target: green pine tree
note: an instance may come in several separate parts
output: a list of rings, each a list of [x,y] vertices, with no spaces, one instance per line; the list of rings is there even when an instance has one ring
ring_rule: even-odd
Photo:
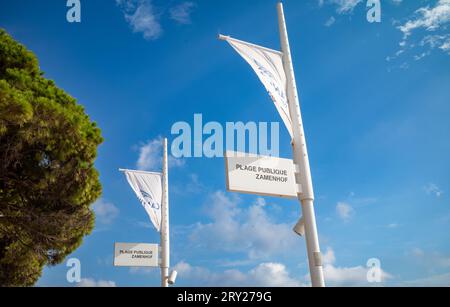
[[[94,166],[98,147],[102,142],[101,131],[89,118],[76,100],[57,87],[53,81],[44,78],[35,55],[11,38],[4,30],[0,29],[0,286],[33,286],[40,277],[43,267],[60,263],[81,244],[84,236],[90,233],[94,225],[94,214],[90,206],[101,194],[101,186],[98,173]]]

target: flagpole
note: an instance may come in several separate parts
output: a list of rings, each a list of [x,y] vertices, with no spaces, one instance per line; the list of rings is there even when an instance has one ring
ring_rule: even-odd
[[[314,194],[305,136],[301,114],[298,94],[290,49],[286,24],[283,7],[283,5],[280,1],[277,5],[279,21],[281,43],[283,55],[283,64],[285,69],[287,80],[287,92],[293,131],[293,158],[296,165],[296,179],[302,186],[302,191],[297,195],[302,207],[305,226],[305,231],[311,281],[313,287],[323,287],[325,286],[321,256],[318,237],[314,208]]]
[[[161,287],[168,287],[169,270],[170,262],[170,249],[169,226],[169,210],[168,177],[168,152],[167,139],[164,139],[164,147],[163,170],[163,192],[161,212],[161,243]]]

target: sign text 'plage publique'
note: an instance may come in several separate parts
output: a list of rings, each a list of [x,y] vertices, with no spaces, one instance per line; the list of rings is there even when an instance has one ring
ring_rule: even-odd
[[[124,266],[147,267],[158,267],[158,258],[159,246],[156,244],[132,243],[115,243],[114,264],[116,266]]]
[[[248,154],[226,151],[226,158],[227,180],[227,187],[229,191],[256,194],[264,196],[277,196],[293,198],[297,197],[298,187],[295,180],[294,165],[292,160],[273,157],[252,155]]]

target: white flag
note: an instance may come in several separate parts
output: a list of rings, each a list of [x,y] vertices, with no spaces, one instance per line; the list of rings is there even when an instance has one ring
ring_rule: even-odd
[[[286,76],[283,64],[282,53],[277,51],[241,41],[228,37],[223,37],[248,63],[256,73],[271,97],[277,109],[291,136],[293,138],[292,126],[287,97],[287,85]]]
[[[151,221],[159,233],[160,230],[161,220],[162,191],[162,174],[156,173],[151,173],[136,171],[132,171],[126,170],[124,172],[129,183],[132,188],[136,194],[141,203],[145,209],[149,216]]]

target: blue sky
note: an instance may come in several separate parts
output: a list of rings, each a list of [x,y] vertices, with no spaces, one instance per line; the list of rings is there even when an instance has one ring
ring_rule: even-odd
[[[450,285],[450,209],[449,205],[450,131],[450,0],[408,1],[382,0],[382,23],[369,23],[366,18],[366,0],[286,0],[284,4],[309,147],[316,197],[316,210],[321,247],[324,253],[326,282],[330,285],[366,285],[366,262],[372,258],[379,258],[384,274],[383,285]],[[172,125],[179,121],[193,122],[194,113],[201,113],[205,122],[280,121],[276,110],[256,76],[242,59],[224,42],[216,39],[218,32],[279,50],[276,0],[238,1],[82,0],[82,23],[68,23],[66,1],[0,0],[0,26],[35,53],[46,76],[77,99],[101,128],[105,141],[100,148],[96,165],[101,175],[104,195],[94,206],[97,213],[96,228],[72,256],[81,260],[83,285],[159,286],[159,270],[113,268],[113,242],[158,242],[158,236],[118,168],[158,168],[161,135],[169,137]],[[301,213],[297,201],[226,193],[224,159],[191,158],[173,162],[170,169],[170,187],[172,263],[179,271],[178,286],[240,285],[244,286],[309,285],[304,239],[290,231]],[[39,286],[74,286],[66,281],[67,266],[61,265],[44,270]],[[280,123],[280,148],[282,157],[291,157],[288,133]]]

